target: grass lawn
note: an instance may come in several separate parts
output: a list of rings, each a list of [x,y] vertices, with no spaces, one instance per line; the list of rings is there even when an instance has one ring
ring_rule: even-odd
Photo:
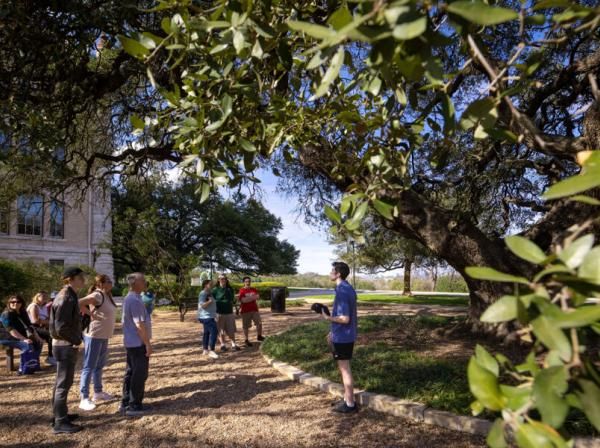
[[[435,408],[468,414],[472,399],[466,378],[466,364],[469,358],[464,356],[459,360],[432,357],[427,353],[421,353],[417,350],[404,348],[391,339],[380,334],[381,338],[374,337],[367,345],[357,344],[352,362],[352,369],[356,387],[425,403]],[[340,383],[341,381],[337,368],[328,350],[325,338],[329,327],[327,322],[320,321],[296,327],[282,334],[267,339],[263,344],[263,349],[266,354],[278,360],[296,365],[304,370]],[[424,317],[411,318],[400,316],[367,316],[359,319],[359,334],[375,336],[376,333],[391,331],[401,328],[409,333],[428,332],[439,325],[451,325],[457,322],[458,318]]]
[[[358,301],[365,303],[373,302],[378,303],[414,304],[417,305],[434,305],[457,306],[468,306],[468,297],[439,295],[423,296],[416,296],[412,297],[395,294],[358,294]],[[329,294],[325,295],[317,295],[304,298],[306,299],[333,300],[333,294]]]
[[[474,351],[475,344],[480,343],[494,353],[501,352],[514,361],[518,361],[523,358],[527,350],[522,348],[506,348],[494,345],[484,339],[480,340],[469,333],[460,332],[453,336],[443,336],[435,332],[436,328],[455,326],[464,317],[414,316],[367,316],[359,318],[359,335],[351,365],[356,388],[423,403],[434,408],[471,416],[470,404],[474,399],[470,392],[466,373],[468,360]],[[277,360],[289,363],[313,374],[341,383],[341,379],[337,367],[328,351],[326,337],[329,327],[327,322],[320,321],[295,327],[279,335],[268,338],[263,344],[263,352]],[[569,432],[579,434],[598,435],[580,411],[572,411],[565,427]],[[493,414],[484,414],[483,417],[491,418]]]

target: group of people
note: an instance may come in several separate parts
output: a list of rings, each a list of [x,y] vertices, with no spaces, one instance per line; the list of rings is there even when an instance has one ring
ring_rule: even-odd
[[[98,402],[113,400],[112,396],[103,390],[102,375],[108,356],[108,343],[114,332],[117,306],[112,296],[112,281],[107,275],[98,275],[87,295],[80,299],[77,293],[85,286],[85,273],[78,267],[68,267],[63,274],[64,287],[50,303],[45,292],[37,293],[27,309],[24,299],[17,295],[10,296],[6,308],[1,316],[1,322],[10,335],[10,340],[1,340],[0,344],[19,348],[22,354],[33,351],[39,357],[44,339],[48,344],[48,363],[56,366],[56,377],[52,398],[54,434],[79,432],[82,427],[72,423],[79,416],[68,413],[67,397],[74,380],[75,367],[80,344],[84,344],[82,368],[80,379],[80,409],[92,411]],[[151,313],[142,299],[147,286],[143,273],[132,273],[127,278],[129,292],[123,300],[121,321],[126,355],[126,367],[118,412],[125,416],[144,416],[143,401],[150,357],[153,351],[151,342],[152,334]],[[356,292],[346,280],[350,270],[345,263],[335,262],[329,277],[336,282],[336,292],[331,316],[322,311],[323,318],[331,321],[331,330],[327,337],[333,357],[337,361],[344,385],[344,399],[333,408],[336,412],[351,413],[356,411],[350,362],[357,333]],[[235,293],[224,273],[218,276],[218,285],[214,286],[210,280],[204,280],[198,300],[198,319],[204,327],[202,339],[203,354],[213,358],[218,358],[215,348],[218,339],[222,351],[227,351],[226,336],[230,339],[232,349],[241,350],[235,341],[236,323],[233,309],[236,302]],[[257,302],[259,295],[257,290],[251,286],[251,278],[244,277],[244,286],[237,295],[240,306],[246,346],[253,346],[249,339],[249,330],[254,323],[257,333],[257,340],[263,341],[262,324]],[[90,385],[93,380],[95,393],[90,398]],[[82,319],[82,315],[88,315],[89,319]]]
[[[227,351],[226,338],[230,338],[232,350],[240,351],[240,347],[236,343],[235,335],[236,331],[236,322],[234,312],[236,301],[235,294],[225,274],[219,274],[218,283],[215,287],[211,280],[203,280],[202,288],[198,298],[198,311],[197,316],[198,320],[203,326],[203,335],[202,340],[203,354],[215,359],[220,356],[214,351],[218,340],[221,352]],[[244,286],[239,292],[238,297],[242,319],[242,325],[245,338],[245,345],[250,348],[252,344],[249,340],[249,330],[254,322],[256,328],[258,341],[264,340],[262,333],[262,323],[257,302],[259,295],[258,291],[252,287],[250,277],[243,277]]]

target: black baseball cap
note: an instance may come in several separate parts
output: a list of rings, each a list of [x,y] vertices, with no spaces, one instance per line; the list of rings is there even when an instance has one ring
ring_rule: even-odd
[[[74,266],[66,267],[63,273],[63,279],[71,278],[83,273],[84,273],[84,271],[78,267]]]

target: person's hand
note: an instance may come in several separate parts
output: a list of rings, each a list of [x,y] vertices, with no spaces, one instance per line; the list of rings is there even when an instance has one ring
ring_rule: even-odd
[[[149,342],[146,346],[146,356],[149,357],[152,355],[153,351],[152,347],[150,343]]]
[[[321,312],[322,317],[326,320],[331,320],[329,316],[324,312],[324,309],[322,309]]]
[[[27,344],[31,344],[29,345],[33,344],[33,343],[32,339],[28,338],[27,338],[22,341],[26,342]]]

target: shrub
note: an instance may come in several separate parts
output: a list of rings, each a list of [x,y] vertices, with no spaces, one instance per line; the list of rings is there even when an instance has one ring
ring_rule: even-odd
[[[51,266],[45,263],[37,263],[29,261],[13,261],[0,259],[0,305],[4,308],[4,303],[8,295],[17,293],[22,295],[28,303],[36,292],[43,290],[49,292],[62,288],[61,273],[61,268]]]
[[[289,297],[289,292],[285,284],[277,282],[253,282],[252,285],[258,292],[261,300],[271,301],[271,291],[273,288],[280,287],[286,288],[286,297]],[[234,289],[237,296],[239,291],[244,285],[241,283],[231,283],[231,285]]]
[[[458,275],[444,275],[439,277],[436,286],[436,292],[468,292],[468,288],[466,283],[462,276]]]

